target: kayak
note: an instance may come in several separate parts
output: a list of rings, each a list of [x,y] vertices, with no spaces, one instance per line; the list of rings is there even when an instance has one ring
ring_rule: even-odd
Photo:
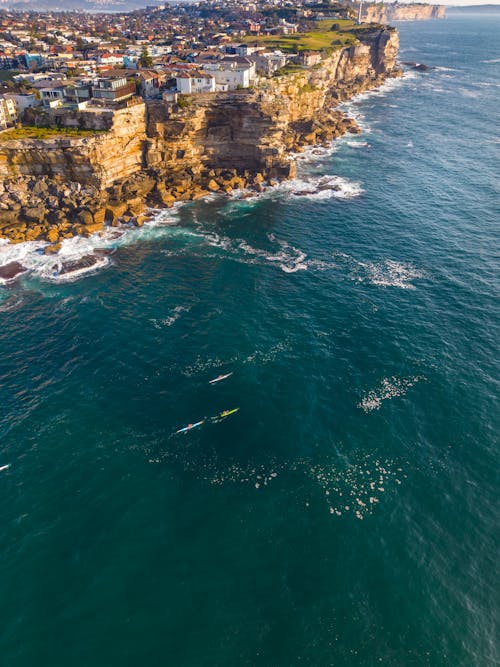
[[[222,412],[218,415],[214,417],[212,417],[212,422],[218,422],[228,417],[229,416],[234,414],[238,412],[240,408],[239,407],[231,410],[226,410]]]
[[[214,379],[210,380],[209,382],[210,384],[214,384],[218,382],[226,379],[233,375],[233,371],[229,373],[222,375],[220,375]]]
[[[187,426],[176,431],[175,434],[186,433],[191,430],[205,423],[205,420],[203,420],[192,424],[188,424]]]

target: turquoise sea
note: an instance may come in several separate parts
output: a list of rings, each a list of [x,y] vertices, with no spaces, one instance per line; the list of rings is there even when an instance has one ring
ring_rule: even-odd
[[[0,468],[0,516],[0,653],[5,667],[215,666],[491,666],[500,664],[498,574],[499,293],[498,174],[500,87],[500,20],[497,16],[451,16],[445,21],[400,24],[401,58],[437,67],[426,73],[413,72],[345,105],[365,129],[362,135],[342,138],[331,150],[309,151],[300,161],[300,179],[257,198],[243,201],[215,198],[167,212],[153,225],[108,242],[118,248],[101,270],[66,283],[51,280],[53,270],[31,247],[0,248],[4,258],[18,252],[34,270],[14,285],[0,287]],[[92,241],[68,242],[66,253],[91,252]],[[172,435],[178,428],[206,418],[206,422],[186,435]],[[240,411],[214,424],[209,418],[238,406]],[[234,374],[214,386],[208,381],[225,372]]]

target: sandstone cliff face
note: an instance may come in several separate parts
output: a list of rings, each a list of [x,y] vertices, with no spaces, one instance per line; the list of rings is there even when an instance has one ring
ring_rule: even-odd
[[[53,243],[75,234],[91,234],[101,229],[105,221],[114,225],[119,218],[143,224],[145,203],[168,206],[177,200],[195,199],[211,191],[228,191],[250,185],[258,189],[262,182],[293,176],[295,164],[290,154],[308,144],[328,142],[347,131],[357,131],[355,123],[335,109],[339,102],[383,82],[386,77],[397,75],[398,33],[392,29],[362,29],[360,44],[334,52],[314,68],[304,68],[261,82],[255,89],[189,97],[186,105],[166,104],[160,102],[142,103],[117,112],[109,119],[100,118],[98,122],[110,125],[109,132],[85,138],[60,138],[48,140],[3,141],[0,146],[0,235],[18,241],[45,238]]]
[[[323,60],[320,67],[305,69],[265,81],[255,90],[245,90],[213,95],[199,95],[190,99],[186,109],[170,108],[160,103],[148,105],[148,135],[146,155],[147,166],[166,171],[186,169],[199,173],[203,168],[231,168],[262,171],[271,176],[285,175],[288,153],[308,143],[328,141],[344,132],[348,125],[342,115],[332,109],[339,101],[347,99],[357,92],[376,86],[386,77],[396,73],[396,59],[399,45],[397,32],[392,30],[374,30],[363,35],[363,44],[338,51]]]
[[[143,150],[145,139],[145,105],[142,103],[115,113],[109,112],[109,132],[84,138],[59,138],[40,140],[28,139],[0,142],[0,179],[16,178],[26,176],[46,176],[67,181],[72,181],[104,188],[112,184],[117,178],[126,177],[140,170],[143,165]]]
[[[381,23],[388,23],[392,21],[405,20],[414,20],[445,19],[445,6],[441,5],[433,5],[416,3],[414,4],[378,4],[367,4],[363,5],[362,12],[362,21]]]

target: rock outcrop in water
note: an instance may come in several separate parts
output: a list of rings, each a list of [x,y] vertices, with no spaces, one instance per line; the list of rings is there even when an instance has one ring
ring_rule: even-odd
[[[90,235],[102,229],[104,224],[116,225],[118,220],[143,225],[147,206],[170,206],[176,201],[197,199],[211,192],[227,192],[249,186],[259,191],[263,182],[271,183],[294,176],[295,164],[291,154],[306,145],[327,143],[346,132],[358,132],[357,125],[334,107],[357,93],[379,86],[386,78],[400,73],[397,67],[398,35],[394,29],[364,29],[360,33],[361,44],[339,50],[324,58],[319,66],[301,69],[263,81],[256,88],[224,93],[191,96],[179,104],[158,102],[140,103],[113,113],[107,132],[83,138],[58,138],[43,140],[4,141],[0,146],[0,235],[15,242],[43,239],[55,244],[76,234]]]

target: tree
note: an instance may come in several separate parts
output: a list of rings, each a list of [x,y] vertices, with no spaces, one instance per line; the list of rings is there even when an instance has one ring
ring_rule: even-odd
[[[144,45],[142,49],[142,51],[139,60],[141,67],[145,68],[152,67],[153,63],[153,60],[146,45]]]

